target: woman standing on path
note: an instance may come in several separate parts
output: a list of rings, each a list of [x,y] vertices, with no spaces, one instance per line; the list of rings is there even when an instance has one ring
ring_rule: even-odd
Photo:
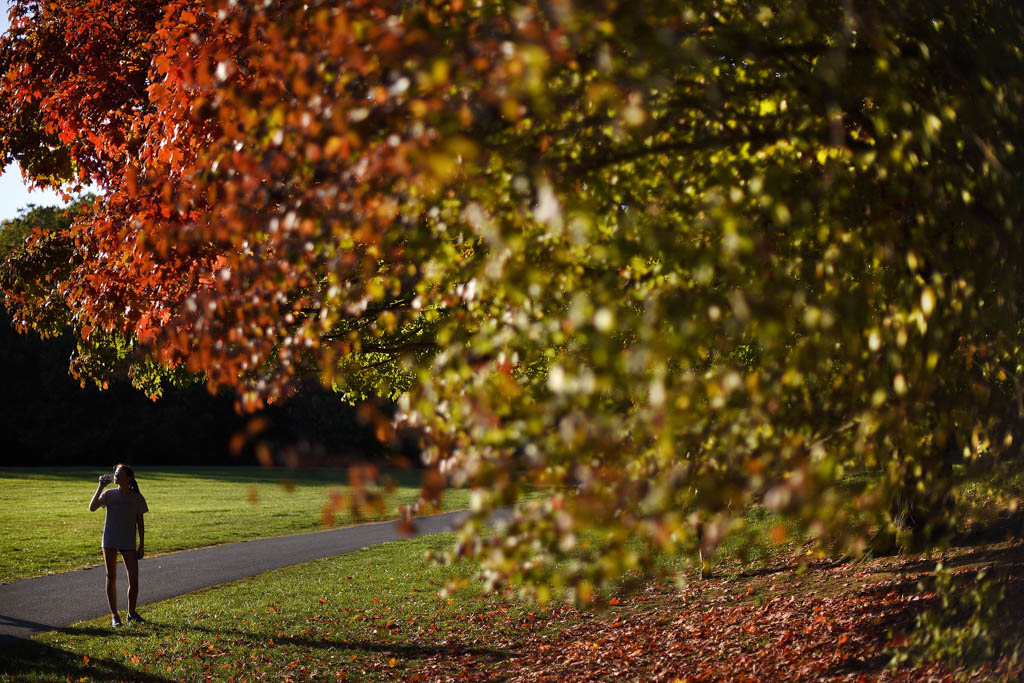
[[[122,625],[117,609],[116,581],[117,577],[117,554],[120,550],[128,578],[128,622],[144,622],[136,610],[138,591],[138,561],[144,557],[144,525],[143,514],[149,510],[145,500],[141,494],[132,469],[121,463],[115,467],[114,475],[102,475],[89,507],[91,512],[101,507],[107,508],[102,543],[102,548],[106,573],[106,594],[112,617],[112,626],[117,627]],[[103,491],[112,481],[117,484],[117,488]],[[135,542],[137,528],[139,541],[137,548]]]

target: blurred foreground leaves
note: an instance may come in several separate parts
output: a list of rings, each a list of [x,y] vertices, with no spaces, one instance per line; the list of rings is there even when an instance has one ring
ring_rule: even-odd
[[[110,2],[101,7],[28,0],[15,3],[11,29],[0,44],[0,157],[23,162],[39,183],[95,181],[104,191],[56,251],[39,235],[3,267],[4,301],[20,326],[48,334],[58,302],[81,341],[77,372],[100,375],[93,360],[113,356],[131,362],[140,387],[156,393],[147,377],[201,372],[212,387],[232,385],[246,410],[288,397],[309,376],[356,401],[375,394],[399,400],[398,420],[421,431],[426,461],[454,484],[475,486],[474,511],[456,553],[480,556],[492,585],[526,585],[543,601],[562,588],[584,602],[627,571],[654,571],[657,554],[713,550],[724,537],[743,531],[742,511],[755,503],[784,514],[823,545],[853,551],[938,541],[958,523],[954,484],[1020,469],[1022,236],[1022,9],[1008,0],[940,4],[907,2],[438,2]],[[487,513],[530,487],[552,487],[552,497],[529,506],[496,537],[483,532]],[[132,354],[95,342],[100,331]]]

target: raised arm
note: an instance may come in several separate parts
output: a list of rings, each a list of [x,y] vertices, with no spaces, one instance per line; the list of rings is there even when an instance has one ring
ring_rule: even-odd
[[[103,489],[111,482],[104,480],[101,476],[97,489],[92,498],[89,505],[89,510],[94,511],[103,505],[102,501],[100,499]]]

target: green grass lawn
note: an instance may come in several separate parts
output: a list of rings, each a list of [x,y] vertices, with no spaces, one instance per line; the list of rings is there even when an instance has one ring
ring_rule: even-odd
[[[384,544],[267,573],[139,608],[149,623],[112,629],[107,616],[41,635],[15,648],[0,648],[0,681],[191,680],[398,680],[425,675],[421,669],[443,659],[445,667],[459,667],[458,661],[501,678],[509,660],[521,653],[516,643],[527,633],[543,635],[550,628],[560,631],[589,619],[555,599],[548,608],[483,591],[483,584],[471,577],[476,566],[473,561],[447,567],[425,560],[427,552],[440,553],[451,548],[455,535],[444,533]],[[662,566],[669,574],[683,570],[695,578],[695,558],[665,558]],[[757,510],[748,519],[753,533],[763,532],[778,519]],[[734,564],[741,549],[728,543],[719,550],[718,561]],[[446,596],[439,594],[454,578],[461,588]]]
[[[140,608],[148,623],[112,630],[106,617],[45,634],[14,648],[0,648],[0,681],[109,680],[355,680],[396,677],[426,657],[440,653],[479,657],[498,667],[507,654],[492,643],[503,634],[511,636],[533,607],[505,602],[481,591],[478,583],[442,599],[438,591],[446,581],[468,571],[466,564],[448,568],[425,561],[424,552],[450,548],[453,534],[438,534],[376,546],[341,556],[298,565]],[[497,622],[475,618],[498,610],[507,616]],[[447,642],[454,637],[461,645],[449,648]]]
[[[138,468],[137,479],[151,511],[146,516],[146,552],[150,555],[243,540],[325,529],[323,511],[332,490],[344,496],[349,489],[346,470],[311,470],[293,471],[242,467],[206,468]],[[93,468],[13,468],[0,470],[0,582],[101,564],[100,544],[105,511],[89,512],[88,507],[100,470]],[[397,506],[414,502],[419,494],[419,474],[415,471],[401,471],[390,474],[396,485],[385,497],[385,505],[379,510],[364,510],[357,521],[347,508],[333,515],[334,526],[396,517]],[[468,506],[468,491],[450,489],[441,501],[445,510],[460,509]]]

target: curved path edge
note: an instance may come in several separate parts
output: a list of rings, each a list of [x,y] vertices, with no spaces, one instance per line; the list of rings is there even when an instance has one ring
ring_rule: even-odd
[[[144,558],[140,563],[140,585],[139,606],[164,600],[204,588],[258,575],[271,570],[347,553],[369,546],[427,534],[454,530],[467,515],[465,510],[415,518],[416,531],[411,534],[400,532],[396,521],[365,524],[329,530],[238,542]],[[109,614],[104,591],[104,567],[90,568],[17,581],[0,585],[0,646],[7,646],[38,634]],[[126,604],[127,580],[123,565],[119,562],[118,597],[122,613]],[[511,516],[511,507],[495,511],[495,520]]]

